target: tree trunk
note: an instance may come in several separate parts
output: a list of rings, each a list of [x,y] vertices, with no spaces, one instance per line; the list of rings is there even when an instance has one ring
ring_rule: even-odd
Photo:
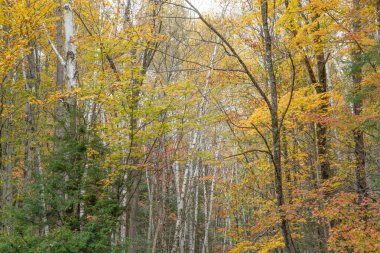
[[[36,151],[35,135],[36,131],[36,106],[28,100],[26,103],[25,109],[26,119],[25,117],[26,125],[26,137],[24,143],[24,158],[25,170],[24,175],[27,183],[31,181],[33,170],[34,172],[37,167],[35,163]],[[33,42],[29,42],[30,52],[26,57],[27,61],[26,65],[24,70],[25,74],[26,83],[25,88],[29,95],[30,96],[35,97],[37,92],[37,88],[36,57],[36,46]]]
[[[56,47],[58,55],[63,55],[64,49],[63,27],[62,16],[62,4],[60,0],[57,7],[56,12],[57,19],[56,24]],[[62,102],[58,102],[56,110],[57,125],[56,126],[55,133],[56,137],[59,141],[63,139],[64,135],[64,126],[61,121],[61,120],[65,118],[64,106]],[[56,67],[56,89],[62,92],[64,91],[64,70],[65,66],[61,62],[57,54]]]
[[[364,147],[364,135],[363,131],[360,126],[353,131],[353,135],[355,148],[355,161],[356,169],[355,167],[356,183],[357,192],[359,195],[359,200],[368,195],[368,188],[366,178],[365,163],[366,155]],[[355,48],[352,53],[353,68],[352,72],[353,86],[354,99],[353,100],[353,112],[355,116],[359,116],[361,114],[363,103],[360,92],[361,92],[362,68],[360,64],[361,56],[361,52],[359,48]],[[360,20],[356,20],[353,24],[353,29],[355,33],[360,32],[361,25]],[[354,0],[353,3],[355,11],[360,9],[360,0]]]
[[[328,152],[327,133],[328,129],[325,123],[317,122],[317,144],[318,152],[321,174],[322,182],[328,179],[332,176],[331,174],[330,165],[328,156]],[[322,96],[322,102],[319,108],[319,113],[322,113],[323,117],[328,112],[329,104],[329,100],[327,96],[327,85],[326,62],[325,57],[322,51],[320,51],[317,56],[318,82],[315,88],[318,94]]]
[[[271,37],[268,24],[268,1],[263,1],[261,5],[261,10],[263,26],[263,30],[265,47],[265,63],[269,79],[270,86],[271,92],[271,125],[273,152],[272,162],[273,162],[275,174],[275,189],[277,197],[277,204],[280,210],[285,203],[283,192],[282,179],[281,156],[281,138],[280,134],[281,132],[279,124],[278,113],[278,104],[277,91],[276,80],[273,66],[272,51],[272,46]],[[281,228],[286,248],[289,253],[293,253],[297,252],[292,238],[289,224],[286,219],[284,214],[281,214]]]
[[[131,174],[133,182],[130,194],[131,198],[131,206],[129,216],[129,228],[128,235],[130,243],[129,249],[128,253],[136,253],[138,249],[137,238],[137,213],[138,205],[140,190],[140,182],[142,174],[138,166],[139,160],[134,152],[137,152],[137,145],[136,138],[135,134],[138,126],[138,122],[136,117],[136,113],[140,97],[140,83],[137,78],[132,80],[131,87],[131,94],[130,111],[131,109],[130,118],[130,132],[131,130],[130,139],[130,144],[131,162],[133,166],[138,167],[134,168]],[[146,74],[142,70],[142,74]]]
[[[318,109],[318,113],[320,113],[322,117],[325,117],[328,112],[330,105],[329,98],[327,94],[328,90],[326,61],[324,53],[322,48],[318,48],[316,53],[317,67],[317,71],[318,79],[315,75],[311,64],[307,56],[304,57],[304,61],[308,72],[311,83],[315,86],[315,91],[320,97],[322,101]],[[327,136],[328,132],[328,126],[323,122],[319,121],[316,125],[316,139],[317,143],[316,148],[320,171],[320,179],[319,177],[319,173],[317,173],[317,187],[321,186],[320,185],[320,180],[322,183],[332,177],[332,172],[330,167],[329,154],[328,140]],[[326,253],[328,252],[327,248],[328,228],[328,221],[323,223],[314,225],[316,226],[317,233],[320,239],[319,247],[321,252]],[[316,43],[321,43],[319,35],[315,40]],[[319,16],[317,15],[312,18],[314,22]],[[316,29],[319,29],[319,25],[318,25]]]
[[[63,51],[63,32],[62,11],[62,2],[63,1],[59,0],[58,6],[56,10],[57,21],[56,22],[56,45],[58,53],[62,55]],[[64,87],[64,67],[59,59],[57,59],[56,64],[56,84],[58,89],[62,91]]]
[[[167,178],[167,171],[169,171],[169,166],[165,166],[165,169],[162,170],[162,174],[161,187],[162,192],[160,196],[160,202],[161,206],[159,208],[158,220],[155,231],[152,243],[151,253],[155,253],[156,251],[157,246],[158,242],[158,237],[159,233],[162,229],[165,219],[166,196]],[[160,148],[159,152],[163,153],[161,154],[166,154],[165,141],[165,135],[160,136]]]
[[[67,91],[71,91],[77,87],[77,79],[76,56],[76,46],[73,42],[74,38],[74,23],[72,5],[68,3],[64,5],[64,18],[65,38],[65,42],[66,64],[66,71]],[[70,102],[75,102],[74,100]]]
[[[137,235],[137,216],[138,206],[140,191],[140,184],[141,176],[142,176],[140,171],[133,171],[132,175],[133,181],[131,192],[132,199],[131,200],[131,206],[129,216],[129,226],[128,235],[130,244],[128,253],[137,253],[138,249],[139,243]]]

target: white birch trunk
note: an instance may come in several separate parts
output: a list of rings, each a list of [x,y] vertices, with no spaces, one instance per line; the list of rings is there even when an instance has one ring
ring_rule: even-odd
[[[173,246],[171,252],[174,253],[180,252],[184,252],[184,222],[185,224],[184,212],[185,196],[187,191],[188,185],[188,179],[190,171],[188,164],[185,165],[185,169],[182,181],[182,184],[180,184],[180,170],[179,172],[180,167],[177,158],[176,159],[173,164],[177,196],[177,215],[175,231],[174,238]],[[176,135],[178,134],[176,132],[174,139],[180,139]],[[177,147],[180,144],[177,142]],[[178,243],[179,245],[179,252],[178,249]],[[191,146],[190,149],[191,151]]]
[[[195,168],[194,179],[196,180],[194,192],[194,202],[193,221],[191,235],[191,239],[192,239],[190,243],[190,252],[195,253],[196,251],[196,247],[195,249],[196,243],[196,234],[198,223],[198,219],[199,199],[199,187],[198,183],[199,175],[199,169],[200,165],[198,161],[197,160]]]
[[[208,253],[209,251],[209,243],[208,245],[209,237],[209,232],[212,216],[214,197],[214,195],[215,181],[217,169],[213,166],[212,178],[211,180],[209,205],[207,208],[207,200],[205,203],[205,230],[204,237],[202,245],[202,253]],[[221,141],[220,143],[219,141],[218,146],[216,151],[215,158],[216,160],[219,159],[219,154]],[[206,192],[206,187],[204,189]],[[204,182],[205,186],[206,182]]]
[[[74,37],[74,23],[72,6],[70,2],[64,5],[64,20],[65,38],[65,42],[66,64],[65,69],[66,67],[66,72],[67,90],[70,91],[77,87],[77,80],[76,57],[76,46],[73,41]]]

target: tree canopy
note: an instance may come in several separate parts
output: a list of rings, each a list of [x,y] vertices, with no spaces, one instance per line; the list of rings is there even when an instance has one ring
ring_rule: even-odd
[[[199,253],[340,253],[380,253],[380,211],[379,207],[380,167],[380,0],[231,0],[205,1],[200,9],[200,0],[0,0],[0,253],[138,253],[142,252]]]

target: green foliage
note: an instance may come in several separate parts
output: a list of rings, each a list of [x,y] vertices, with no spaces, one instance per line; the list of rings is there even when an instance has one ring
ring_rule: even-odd
[[[101,162],[107,150],[98,137],[83,127],[77,127],[82,130],[73,136],[66,134],[63,139],[56,143],[56,150],[45,160],[46,167],[42,176],[35,171],[33,182],[26,186],[26,192],[22,194],[22,206],[4,208],[1,216],[4,226],[8,227],[9,232],[0,234],[0,252],[47,253],[66,253],[92,252],[96,253],[121,252],[127,245],[110,246],[111,235],[120,214],[120,207],[118,203],[116,194],[111,192],[101,184],[102,180],[106,175],[107,171],[103,168]],[[43,232],[47,225],[49,229],[49,233],[46,237]],[[84,210],[83,215],[79,215],[80,205]]]

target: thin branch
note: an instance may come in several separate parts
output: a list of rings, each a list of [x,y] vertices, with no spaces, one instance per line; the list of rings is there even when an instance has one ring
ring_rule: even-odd
[[[111,56],[109,54],[102,52],[104,53],[109,64],[113,72],[115,73],[117,81],[119,81],[121,80],[119,74],[118,69],[117,71],[116,65],[113,60]],[[89,28],[88,27],[80,14],[74,9],[73,10],[74,14],[76,15],[81,22],[88,34],[92,37],[93,35]],[[104,47],[103,43],[100,43],[101,50],[102,49],[104,49]]]
[[[240,153],[224,157],[223,158],[223,159],[227,159],[243,155],[254,152],[259,152],[263,153],[270,154],[269,152],[265,150],[255,149],[253,149]]]
[[[185,1],[193,10],[199,17],[204,24],[219,37],[232,53],[235,58],[237,59],[254,86],[258,91],[261,96],[264,100],[268,107],[270,111],[272,111],[272,107],[270,102],[268,98],[257,82],[246,64],[236,51],[234,48],[220,32],[211,24],[206,20],[200,12],[189,0],[185,0]]]
[[[251,123],[250,123],[251,125],[260,136],[264,142],[266,147],[267,148],[269,153],[271,157],[272,162],[274,162],[273,155],[272,151],[271,150],[270,146],[266,138],[258,128],[255,124]]]
[[[295,80],[296,72],[294,62],[290,52],[289,53],[289,57],[291,62],[292,70],[292,82],[290,94],[290,97],[285,110],[282,115],[280,121],[280,129],[282,128],[283,122],[286,115],[290,107],[292,99],[294,94]]]

